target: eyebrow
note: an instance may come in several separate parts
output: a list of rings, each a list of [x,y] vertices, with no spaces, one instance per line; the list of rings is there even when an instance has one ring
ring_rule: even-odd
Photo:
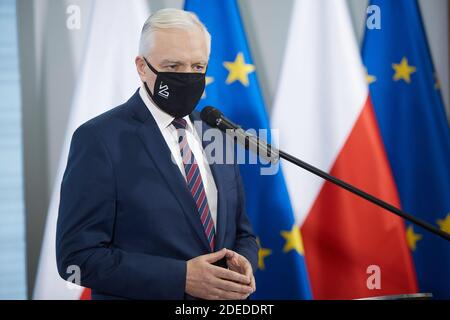
[[[175,60],[164,60],[160,63],[163,64],[174,64],[183,65],[185,64],[181,61]]]
[[[166,59],[161,62],[161,65],[168,64],[174,64],[181,65],[185,65],[185,63],[181,61],[177,60],[170,60]],[[200,64],[205,65],[208,63],[205,61],[199,61],[193,64]]]

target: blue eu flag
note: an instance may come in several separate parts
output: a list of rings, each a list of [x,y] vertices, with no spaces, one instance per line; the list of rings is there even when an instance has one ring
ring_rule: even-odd
[[[257,299],[311,299],[311,294],[304,259],[300,231],[294,220],[293,212],[281,170],[273,175],[261,175],[261,166],[253,164],[245,164],[240,166],[246,193],[246,207],[260,245],[258,267],[256,274],[256,291],[253,297]],[[204,96],[199,105],[200,109],[207,105],[212,105],[220,109],[230,119],[246,128],[261,129],[269,129],[269,123],[261,93],[258,84],[255,67],[252,62],[236,0],[211,0],[207,1],[195,0],[186,0],[185,9],[194,12],[206,26],[212,37],[212,48],[207,75],[207,85]]]
[[[418,5],[415,0],[377,0],[370,3],[379,7],[381,14],[381,29],[367,30],[363,47],[363,59],[367,69],[370,81],[370,91],[385,147],[399,193],[401,205],[404,210],[450,233],[450,130],[446,119],[437,76],[433,66]],[[433,293],[436,298],[450,298],[450,243],[408,222],[406,238],[414,260],[420,291]]]

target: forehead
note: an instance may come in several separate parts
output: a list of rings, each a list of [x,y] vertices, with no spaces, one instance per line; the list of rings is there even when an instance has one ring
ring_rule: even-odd
[[[206,38],[203,30],[199,27],[193,27],[188,29],[172,28],[156,30],[153,34],[151,54],[152,58],[157,59],[170,59],[187,61],[200,60],[206,60],[208,59]]]

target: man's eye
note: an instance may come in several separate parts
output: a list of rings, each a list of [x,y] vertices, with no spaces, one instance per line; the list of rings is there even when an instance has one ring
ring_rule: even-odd
[[[167,68],[172,70],[176,69],[177,65],[168,65]]]
[[[196,65],[198,66],[194,66],[194,70],[198,71],[202,71],[206,68],[205,67],[201,65]]]

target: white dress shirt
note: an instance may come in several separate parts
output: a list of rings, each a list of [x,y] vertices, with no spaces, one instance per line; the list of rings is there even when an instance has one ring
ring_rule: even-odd
[[[215,229],[217,230],[217,190],[211,170],[203,150],[202,142],[197,133],[188,115],[183,118],[187,122],[186,133],[188,143],[197,161],[205,191],[207,200],[212,218],[214,222]],[[179,146],[177,130],[171,124],[174,118],[157,107],[149,97],[143,84],[141,86],[139,93],[142,99],[154,118],[171,153],[172,157],[175,161],[185,179],[186,179],[186,175]]]

